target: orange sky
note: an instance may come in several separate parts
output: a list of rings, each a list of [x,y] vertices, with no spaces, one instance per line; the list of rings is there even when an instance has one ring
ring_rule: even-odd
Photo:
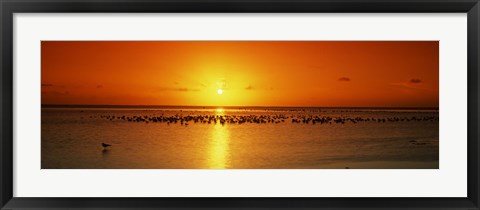
[[[379,41],[201,41],[41,41],[42,104],[91,104],[114,105],[187,105],[210,106],[305,106],[386,107],[438,107],[439,99],[439,45],[437,41],[395,41],[391,42]],[[223,89],[223,94],[217,94],[218,89]]]

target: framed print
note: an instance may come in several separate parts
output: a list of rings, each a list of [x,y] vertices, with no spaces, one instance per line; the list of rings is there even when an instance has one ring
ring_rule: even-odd
[[[307,209],[358,209],[362,208],[411,209],[478,209],[478,153],[478,30],[478,1],[335,1],[174,1],[40,1],[1,1],[2,79],[1,209],[67,209],[74,208],[97,209],[239,209]]]
[[[41,169],[312,169],[439,169],[439,140],[438,41],[188,41],[41,41],[41,86]],[[352,68],[351,62],[358,71],[332,70]],[[352,84],[355,80],[366,81],[358,85]],[[339,62],[344,60],[352,60],[343,65]],[[96,154],[101,144],[101,155]],[[381,60],[389,65],[377,64]],[[388,80],[384,84],[377,80]],[[396,95],[393,99],[389,97],[392,93]],[[417,77],[407,78],[414,73]],[[142,80],[140,85],[134,80]],[[378,89],[388,89],[384,93]],[[376,73],[375,79],[369,79]]]

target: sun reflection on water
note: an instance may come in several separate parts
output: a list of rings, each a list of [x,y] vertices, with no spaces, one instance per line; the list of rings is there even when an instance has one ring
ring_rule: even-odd
[[[229,167],[229,135],[228,127],[220,125],[219,123],[214,126],[212,132],[212,136],[209,145],[209,155],[207,164],[208,168],[217,169],[223,169]]]
[[[224,115],[225,114],[225,110],[222,108],[220,107],[215,109],[215,114],[218,115]]]

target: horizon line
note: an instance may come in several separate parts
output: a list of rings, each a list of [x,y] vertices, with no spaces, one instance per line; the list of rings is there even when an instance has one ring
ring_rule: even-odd
[[[51,107],[80,107],[84,108],[93,107],[200,107],[207,108],[205,107],[212,108],[236,108],[240,107],[245,108],[340,108],[338,109],[345,108],[355,108],[359,109],[366,108],[391,109],[439,109],[439,107],[413,107],[391,106],[244,106],[240,105],[218,106],[214,106],[210,105],[206,106],[198,105],[120,105],[98,104],[41,104],[41,108],[46,107],[46,108]]]

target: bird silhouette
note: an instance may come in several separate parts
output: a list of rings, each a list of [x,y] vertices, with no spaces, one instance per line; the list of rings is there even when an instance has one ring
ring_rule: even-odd
[[[102,143],[102,147],[105,149],[108,147],[112,146],[112,145],[104,143]]]

